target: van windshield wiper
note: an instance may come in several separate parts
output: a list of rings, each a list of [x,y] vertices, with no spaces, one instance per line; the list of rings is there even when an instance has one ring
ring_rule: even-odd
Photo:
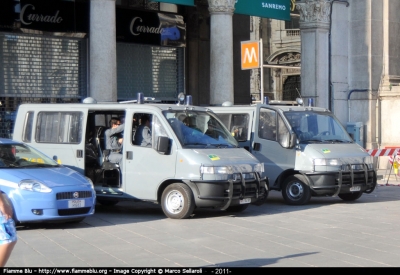
[[[331,142],[345,143],[349,143],[351,142],[347,140],[337,139],[328,139],[324,141]]]
[[[303,140],[300,142],[310,142],[308,143],[314,142],[319,143],[323,143],[323,141],[319,139],[306,139],[308,140]]]
[[[204,146],[204,148],[208,148],[212,146],[215,146],[216,148],[215,144],[201,143],[185,143],[184,146]]]
[[[205,148],[209,147],[224,148],[229,148],[230,146],[235,147],[236,147],[236,146],[229,144],[216,144],[210,143],[205,145],[208,146]]]
[[[216,146],[218,148],[228,148],[230,146],[234,146],[230,144],[210,144]]]

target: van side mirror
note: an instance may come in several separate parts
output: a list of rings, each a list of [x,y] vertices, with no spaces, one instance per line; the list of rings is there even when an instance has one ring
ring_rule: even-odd
[[[168,137],[163,136],[159,136],[158,139],[157,143],[157,147],[156,150],[161,154],[167,154],[169,150],[170,140]]]
[[[290,149],[296,146],[297,142],[297,137],[295,133],[292,133],[288,131],[288,132],[285,133],[280,140],[280,143],[283,148],[287,148]]]
[[[297,137],[296,133],[291,133],[290,135],[290,139],[289,148],[293,148],[297,145],[297,141],[298,137]]]

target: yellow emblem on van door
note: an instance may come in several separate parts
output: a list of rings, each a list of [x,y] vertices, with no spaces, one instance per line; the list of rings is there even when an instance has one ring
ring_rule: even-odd
[[[332,152],[328,149],[322,149],[323,153],[325,153],[326,154]]]
[[[208,156],[212,161],[219,160],[221,159],[216,155],[208,155]]]

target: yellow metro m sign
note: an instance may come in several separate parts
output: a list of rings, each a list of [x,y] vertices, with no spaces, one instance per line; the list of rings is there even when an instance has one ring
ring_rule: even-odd
[[[260,68],[260,56],[259,45],[259,41],[241,41],[241,66],[242,70]]]

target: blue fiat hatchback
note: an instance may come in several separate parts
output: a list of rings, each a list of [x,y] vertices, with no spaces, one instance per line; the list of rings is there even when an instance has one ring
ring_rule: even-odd
[[[53,222],[57,221],[80,222],[86,217],[94,214],[95,208],[96,197],[93,185],[90,179],[71,169],[60,165],[55,161],[39,151],[23,143],[7,139],[0,138],[0,188],[2,195],[7,197],[9,203],[13,206],[14,212],[14,219],[16,223],[44,222],[48,221]]]

